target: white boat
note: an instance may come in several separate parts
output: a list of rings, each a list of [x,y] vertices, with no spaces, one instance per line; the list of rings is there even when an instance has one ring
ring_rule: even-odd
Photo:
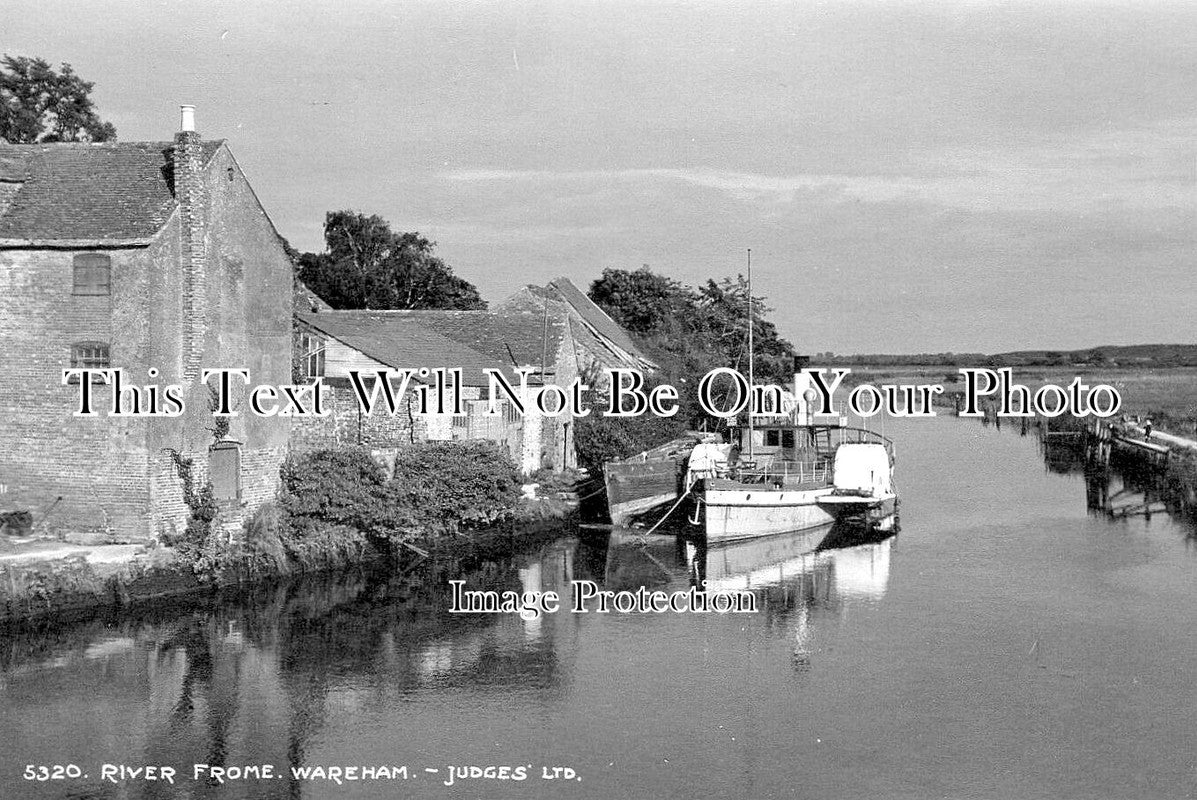
[[[815,414],[816,393],[809,374],[799,371],[794,376],[792,393],[781,392],[774,402],[781,407],[748,409],[746,427],[732,427],[731,442],[724,446],[700,444],[691,453],[685,484],[696,500],[691,523],[700,526],[709,544],[811,529],[848,517],[874,521],[895,513],[897,500],[892,485],[893,445],[888,438],[864,429],[846,427],[843,416]],[[747,323],[748,384],[755,393],[753,339],[752,263],[749,249],[747,277],[748,314]]]
[[[873,432],[857,428],[768,423],[748,429],[733,429],[733,443],[725,446],[728,457],[723,463],[713,457],[712,445],[698,445],[692,454],[687,480],[695,499],[691,522],[700,528],[709,544],[805,530],[825,526],[843,518],[875,523],[895,514],[897,498],[892,485],[893,446],[889,440]],[[733,455],[746,450],[734,442],[745,435],[759,437],[751,460]]]

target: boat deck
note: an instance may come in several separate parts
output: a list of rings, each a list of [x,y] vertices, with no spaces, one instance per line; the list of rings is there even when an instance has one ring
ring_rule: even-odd
[[[741,490],[787,492],[822,489],[831,488],[831,484],[825,480],[808,480],[762,481],[735,480],[727,478],[714,478],[707,480],[705,485],[708,490]]]

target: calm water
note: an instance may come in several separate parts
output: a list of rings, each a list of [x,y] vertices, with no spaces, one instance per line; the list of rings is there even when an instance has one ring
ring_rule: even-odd
[[[816,553],[803,536],[696,556],[684,547],[563,540],[513,563],[482,563],[466,577],[470,588],[561,587],[572,578],[590,578],[612,587],[686,588],[695,570],[720,587],[752,586],[761,603],[753,615],[548,615],[531,622],[512,616],[449,616],[444,570],[387,580],[362,576],[266,590],[221,606],[168,610],[121,624],[96,622],[46,634],[0,640],[0,797],[434,798],[1054,798],[1193,797],[1197,785],[1197,550],[1187,528],[1164,515],[1113,522],[1087,513],[1084,479],[1060,472],[1068,457],[1046,460],[1035,439],[954,419],[888,425],[897,440],[902,533],[882,542]],[[334,783],[292,779],[289,766],[406,765],[410,778]],[[284,777],[214,785],[190,780],[192,764],[271,765]],[[98,776],[103,763],[173,765],[177,783],[102,783]],[[445,787],[450,766],[532,766],[523,782],[466,778]],[[38,784],[21,780],[25,764],[77,763],[90,778]],[[543,780],[544,767],[570,767],[582,780]]]

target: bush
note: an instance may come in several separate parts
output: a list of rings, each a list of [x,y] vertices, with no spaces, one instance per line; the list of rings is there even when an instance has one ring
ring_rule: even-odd
[[[371,537],[386,538],[397,527],[402,527],[408,520],[396,519],[394,505],[383,469],[366,449],[354,447],[307,452],[289,457],[281,468],[282,490],[280,494],[281,505],[292,535],[304,538],[332,527],[351,528]]]
[[[353,532],[378,544],[388,540],[404,540],[420,536],[489,525],[508,517],[519,502],[521,480],[516,467],[504,447],[485,441],[419,443],[405,448],[396,457],[394,477],[388,482],[383,469],[365,448],[350,448],[315,451],[292,456],[283,464],[280,501],[285,523],[282,544],[293,552],[299,545],[319,537],[328,537],[334,530]],[[263,527],[263,551],[270,551],[268,527]]]
[[[285,575],[294,572],[306,572],[360,562],[371,548],[371,543],[362,532],[345,526],[331,525],[320,527],[310,525],[303,529],[303,535],[299,535],[289,523],[288,517],[278,503],[265,503],[246,524],[246,532],[243,565],[253,573],[264,575]]]
[[[389,493],[402,513],[419,527],[439,531],[455,531],[460,527],[478,527],[493,524],[509,515],[519,500],[521,480],[518,469],[505,448],[491,441],[421,442],[404,448],[397,456]]]
[[[32,531],[33,521],[32,513],[26,510],[17,510],[19,511],[0,512],[0,531],[16,535],[26,535]]]
[[[232,554],[227,542],[214,524],[218,513],[213,487],[210,482],[196,486],[193,470],[193,459],[176,451],[170,450],[176,473],[182,482],[183,500],[188,509],[188,517],[185,530],[178,534],[168,534],[161,536],[163,544],[174,549],[184,563],[188,564],[197,576],[205,580],[217,579],[231,563]]]

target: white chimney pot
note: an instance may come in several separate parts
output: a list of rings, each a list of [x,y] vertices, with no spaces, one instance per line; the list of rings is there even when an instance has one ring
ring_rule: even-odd
[[[195,132],[195,105],[180,105],[181,117],[181,132]]]

